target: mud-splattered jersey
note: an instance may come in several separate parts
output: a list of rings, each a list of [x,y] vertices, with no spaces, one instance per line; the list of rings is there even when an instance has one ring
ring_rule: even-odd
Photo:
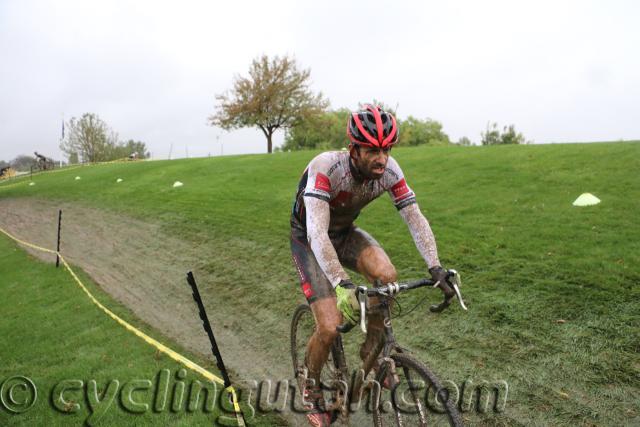
[[[403,173],[395,160],[390,156],[383,176],[377,180],[360,180],[355,178],[357,173],[351,164],[348,152],[325,152],[314,158],[304,172],[300,181],[291,216],[291,226],[304,232],[318,264],[333,287],[349,277],[339,260],[331,239],[350,229],[353,222],[365,206],[384,192],[388,192],[401,217],[407,225],[418,250],[429,267],[440,265],[435,238],[428,222],[417,205],[415,195],[405,181]]]
[[[348,151],[335,151],[322,153],[314,158],[305,170],[300,180],[291,218],[291,226],[301,229],[306,229],[306,218],[304,197],[314,197],[328,202],[330,206],[330,214],[329,233],[333,234],[348,230],[350,226],[365,206],[385,192],[389,194],[395,206],[399,210],[416,202],[415,194],[407,184],[401,169],[396,161],[390,156],[388,160],[384,174],[380,179],[359,181],[353,177],[357,172],[353,170]]]

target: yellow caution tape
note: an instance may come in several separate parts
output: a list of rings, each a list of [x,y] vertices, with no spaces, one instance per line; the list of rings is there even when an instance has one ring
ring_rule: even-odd
[[[171,349],[149,336],[121,318],[99,302],[84,285],[62,255],[62,254],[54,250],[48,249],[22,240],[14,236],[0,227],[0,231],[13,240],[23,245],[40,251],[57,255],[60,259],[67,270],[79,286],[84,291],[91,301],[114,320],[158,350],[193,371],[198,373],[208,380],[224,385],[224,381],[220,378],[199,365]],[[232,385],[224,389],[232,395],[233,404],[239,426],[245,426],[244,421],[242,417],[235,390]]]
[[[4,229],[0,228],[0,231],[13,240],[23,245],[31,248],[34,249],[53,254],[54,254],[58,253],[54,250],[49,249],[38,246],[22,240],[16,237],[4,230]]]

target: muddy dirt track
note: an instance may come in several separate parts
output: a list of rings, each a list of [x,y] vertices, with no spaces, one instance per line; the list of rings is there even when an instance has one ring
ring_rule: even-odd
[[[164,232],[161,225],[74,203],[31,198],[0,199],[0,226],[17,237],[45,248],[56,249],[57,209],[63,210],[61,251],[70,263],[83,269],[105,291],[128,308],[141,320],[188,349],[212,361],[210,344],[204,332],[186,280],[186,271],[193,270],[227,368],[231,371],[231,379],[242,387],[252,381],[273,380],[288,380],[295,385],[291,366],[289,334],[291,314],[297,304],[305,302],[297,287],[292,265],[290,274],[252,271],[256,286],[249,289],[233,286],[234,281],[245,280],[250,261],[257,251],[267,258],[274,256],[250,241],[208,241],[199,243],[173,237]],[[260,294],[269,292],[282,297],[288,313],[274,313],[275,308],[261,302]],[[308,425],[303,415],[286,411],[281,413],[288,425]],[[360,411],[351,415],[351,425],[372,425],[371,415]],[[346,343],[350,366],[355,367],[359,339]],[[35,256],[52,263],[56,257],[49,254],[25,248]],[[268,277],[277,285],[269,285],[264,277]]]

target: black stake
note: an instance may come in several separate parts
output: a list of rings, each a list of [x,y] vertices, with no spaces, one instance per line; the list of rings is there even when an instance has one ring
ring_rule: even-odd
[[[203,327],[209,338],[211,345],[211,349],[216,360],[216,364],[223,377],[225,387],[229,387],[231,383],[218,347],[209,321],[193,275],[191,271],[187,273],[187,281],[191,287],[193,297],[198,307],[200,317],[203,322]]]
[[[209,338],[211,345],[211,349],[213,354],[216,359],[216,364],[223,377],[225,388],[230,386],[231,383],[221,355],[214,336],[206,311],[199,293],[195,279],[191,271],[187,273],[187,281],[191,287],[194,300],[198,307],[200,317],[203,323],[203,327]],[[247,425],[243,414],[240,410],[240,415],[245,426]],[[232,400],[232,395],[229,395],[230,401]]]
[[[61,231],[61,224],[62,210],[59,210],[58,224],[57,243],[56,265],[56,268],[58,268],[60,259],[59,256],[60,247]]]

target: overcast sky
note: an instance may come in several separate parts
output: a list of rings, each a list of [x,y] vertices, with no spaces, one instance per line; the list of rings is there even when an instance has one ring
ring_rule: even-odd
[[[154,158],[167,158],[172,143],[174,157],[218,155],[224,143],[224,154],[266,152],[264,136],[257,130],[224,131],[206,125],[207,116],[214,112],[215,95],[230,88],[235,74],[246,74],[252,59],[260,55],[294,55],[302,67],[311,69],[312,88],[327,95],[333,108],[356,108],[358,103],[375,98],[393,106],[399,105],[398,115],[440,120],[453,141],[465,135],[477,143],[488,121],[511,124],[537,143],[640,139],[640,2],[630,1],[321,1],[64,1],[0,0],[0,160],[9,160],[19,154],[38,151],[51,157],[63,158],[58,148],[62,120],[88,112],[96,113],[125,140],[130,138],[146,142]]]

